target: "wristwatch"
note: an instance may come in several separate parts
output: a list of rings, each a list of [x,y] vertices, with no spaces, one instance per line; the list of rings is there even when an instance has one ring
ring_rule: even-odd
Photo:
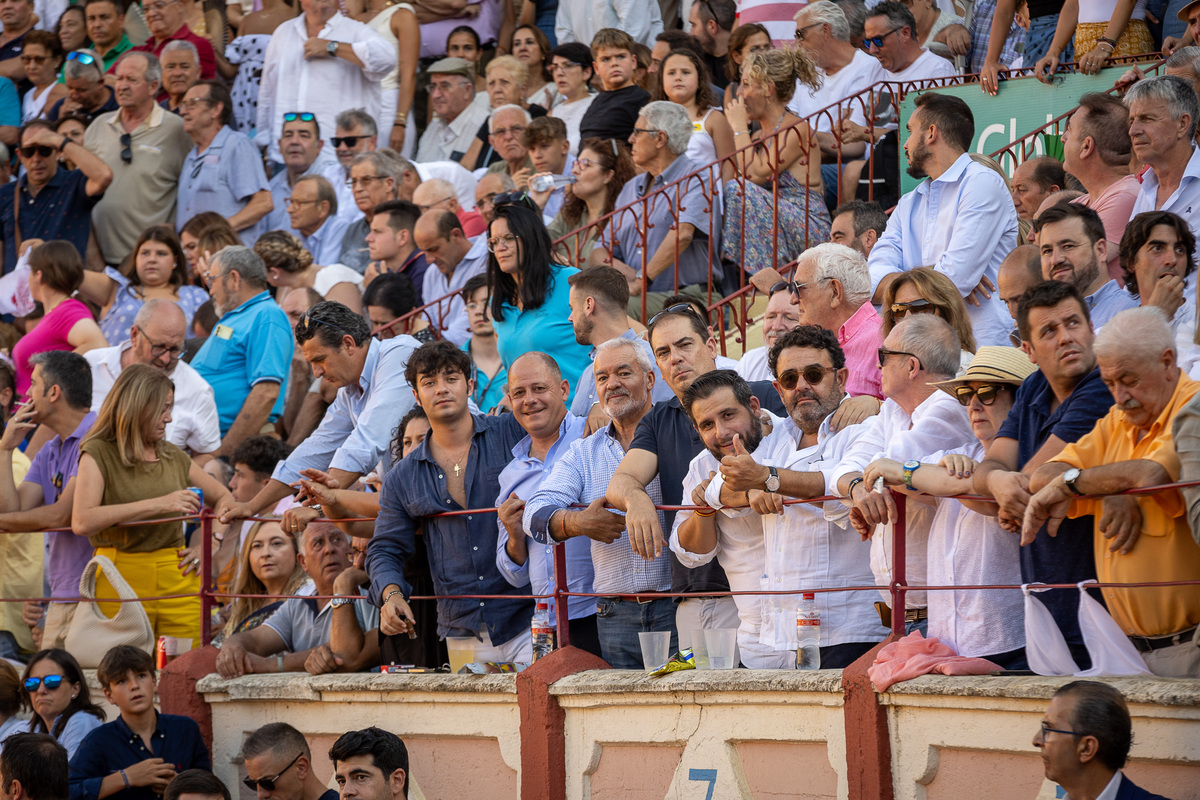
[[[780,481],[777,468],[773,466],[768,466],[769,475],[765,482],[765,490],[773,493],[778,491],[780,485]]]
[[[911,460],[906,462],[902,465],[903,469],[903,476],[905,485],[910,491],[914,490],[912,480],[914,472],[922,465],[920,461],[916,460]]]
[[[1071,492],[1077,496],[1082,496],[1083,493],[1078,490],[1076,486],[1076,482],[1081,474],[1080,468],[1071,468],[1062,474],[1064,483]]]
[[[335,41],[332,41],[327,44],[327,50],[328,54],[332,57],[336,57],[338,48],[340,43]]]
[[[330,601],[330,606],[333,608],[351,604],[355,602],[353,598],[336,598]]]

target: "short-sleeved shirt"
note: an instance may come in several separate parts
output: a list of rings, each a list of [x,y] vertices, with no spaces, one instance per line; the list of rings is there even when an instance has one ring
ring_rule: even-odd
[[[253,195],[269,188],[260,151],[246,135],[223,126],[203,153],[199,153],[197,147],[193,147],[184,160],[179,180],[176,227],[179,231],[194,215],[207,211],[216,212],[227,219],[242,210]],[[262,226],[264,219],[238,233],[246,245],[250,247],[265,230]]]
[[[52,178],[35,195],[30,192],[27,177],[0,186],[0,234],[4,241],[4,272],[10,272],[17,264],[17,224],[19,223],[21,241],[37,238],[46,241],[58,239],[69,241],[84,257],[91,231],[91,212],[103,195],[89,196],[86,191],[87,177],[81,170],[68,170],[59,166]],[[14,194],[20,190],[19,211],[14,205]]]
[[[80,446],[81,452],[93,456],[104,479],[105,486],[101,501],[102,505],[115,505],[156,498],[188,487],[191,458],[169,442],[159,443],[159,461],[140,463],[130,468],[123,464],[115,442],[92,438]],[[184,546],[183,527],[178,521],[150,525],[116,526],[105,529],[89,537],[93,547],[111,547],[125,553],[143,553]]]
[[[629,450],[639,449],[657,454],[663,505],[682,505],[683,484],[692,460],[704,448],[704,444],[678,398],[674,397],[668,401],[656,403],[640,422]],[[688,570],[672,555],[671,571],[673,592],[713,591],[728,591],[728,583],[723,571],[715,560],[701,567]],[[780,416],[787,415],[778,393],[769,381],[750,382],[751,390],[764,408]],[[673,529],[675,512],[666,510],[664,534]]]
[[[279,634],[289,652],[300,652],[330,643],[333,606],[328,602],[318,609],[318,602],[309,596],[316,594],[315,584],[309,584],[297,592],[297,596],[286,601],[263,625]],[[364,633],[379,627],[379,611],[365,598],[354,602],[357,620]]]
[[[294,349],[293,334],[285,314],[271,298],[268,292],[264,291],[222,316],[191,364],[212,387],[216,396],[222,436],[227,432],[240,411],[253,386],[264,380],[280,384],[279,395],[271,411],[270,421],[276,421],[282,412]]]
[[[67,339],[71,330],[79,321],[92,318],[91,312],[85,304],[73,298],[67,298],[55,307],[29,332],[20,338],[13,348],[12,357],[17,376],[16,389],[19,400],[24,398],[30,384],[33,368],[29,361],[32,356],[43,351],[54,350],[70,351],[74,348]]]
[[[649,92],[634,84],[619,89],[600,92],[595,96],[579,123],[580,142],[592,137],[611,138],[625,142],[633,132],[641,108],[651,100]]]
[[[110,87],[106,87],[107,95],[106,100],[98,107],[85,110],[81,109],[70,112],[84,117],[90,121],[100,114],[119,110],[119,106],[115,98],[115,94]],[[57,121],[62,111],[63,102],[68,98],[64,98],[55,102],[45,114],[47,120]]]
[[[141,295],[139,287],[134,285],[128,277],[112,267],[107,267],[105,273],[116,285],[113,301],[99,323],[102,332],[108,342],[121,342],[130,336],[130,330],[137,314],[141,309],[145,301]],[[182,285],[176,288],[180,299],[175,301],[184,313],[187,323],[187,329],[190,335],[192,319],[199,307],[209,300],[209,295],[201,288],[191,285]]]

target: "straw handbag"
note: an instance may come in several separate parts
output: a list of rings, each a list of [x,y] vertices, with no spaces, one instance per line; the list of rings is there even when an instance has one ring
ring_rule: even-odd
[[[110,618],[101,611],[95,600],[97,568],[102,572],[120,599],[137,601],[137,596],[107,556],[95,556],[87,564],[80,580],[80,596],[85,598],[77,607],[65,639],[65,649],[72,654],[84,669],[95,669],[107,651],[116,645],[131,645],[150,653],[154,653],[154,633],[147,614],[140,602],[121,602],[117,615]]]

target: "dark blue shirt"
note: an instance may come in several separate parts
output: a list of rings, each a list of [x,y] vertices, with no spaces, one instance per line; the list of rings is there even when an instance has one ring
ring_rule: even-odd
[[[211,770],[211,759],[196,722],[188,717],[158,713],[155,733],[151,737],[152,751],[147,749],[141,736],[132,731],[122,717],[100,726],[87,735],[70,761],[69,782],[71,800],[97,800],[103,779],[109,775],[151,758],[161,758],[178,772],[194,768]],[[110,796],[118,800],[155,800],[159,796],[149,787],[129,787]]]
[[[657,402],[640,422],[630,448],[648,451],[657,455],[663,505],[683,505],[683,481],[687,474],[692,459],[704,449],[704,443],[677,397],[672,397],[669,401]],[[730,591],[728,581],[723,570],[715,559],[708,564],[692,569],[682,566],[672,552],[671,558],[672,592]],[[770,381],[753,381],[749,385],[763,407],[780,416],[787,413],[777,392]],[[675,511],[666,511],[664,534],[669,538],[675,515]]]
[[[499,572],[495,559],[497,516],[495,512],[452,516],[432,516],[443,512],[464,510],[449,494],[443,469],[429,452],[430,437],[385,475],[380,496],[380,511],[367,552],[366,567],[371,579],[371,600],[380,606],[384,588],[391,584],[398,585],[407,599],[412,591],[403,574],[406,561],[414,553],[416,529],[422,525],[435,591],[439,596],[472,594],[501,595],[530,594],[529,587],[513,587]],[[466,463],[465,490],[468,509],[493,508],[499,492],[499,475],[512,457],[512,449],[526,434],[510,413],[497,416],[474,416],[474,434]],[[473,635],[486,629],[497,647],[526,631],[534,609],[532,600],[518,598],[497,600],[437,600],[439,637]]]
[[[107,99],[100,105],[91,109],[77,109],[70,113],[87,118],[89,124],[98,116],[107,112],[119,110],[119,106],[115,98],[115,93],[108,88]],[[46,120],[57,121],[62,111],[62,106],[66,97],[55,102],[45,114]]]
[[[17,241],[13,199],[15,190],[20,187],[19,223],[21,241],[37,238],[48,241],[58,239],[66,240],[76,247],[82,259],[85,255],[91,228],[91,211],[103,195],[88,196],[86,192],[87,177],[81,170],[67,170],[60,166],[55,174],[35,196],[30,193],[26,178],[0,186],[0,234],[4,242],[4,273],[12,271],[17,264]]]
[[[1067,443],[1074,442],[1093,429],[1095,423],[1112,408],[1113,398],[1101,379],[1099,369],[1095,367],[1054,411],[1049,411],[1055,398],[1052,388],[1040,370],[1029,376],[1018,389],[1013,406],[997,437],[1014,439],[1018,444],[1018,469],[1022,469],[1052,435]],[[1093,541],[1094,517],[1088,516],[1063,520],[1056,537],[1050,537],[1043,526],[1032,544],[1020,549],[1020,563],[1023,582],[1072,583],[1096,578]],[[1037,595],[1050,611],[1069,644],[1083,644],[1078,622],[1078,592],[1073,589],[1047,591]]]

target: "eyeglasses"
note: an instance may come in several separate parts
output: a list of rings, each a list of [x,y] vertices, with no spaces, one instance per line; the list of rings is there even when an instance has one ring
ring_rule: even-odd
[[[443,81],[431,82],[429,88],[430,93],[438,92],[443,93],[449,92],[457,88],[464,88],[469,85],[474,85],[472,81],[465,78],[460,81]]]
[[[358,136],[347,136],[339,137],[337,136],[331,137],[331,142],[335,148],[345,145],[347,147],[356,147],[359,142],[371,138],[368,136],[360,135]]]
[[[360,185],[364,186],[369,186],[370,183],[389,179],[387,176],[366,176],[359,178],[348,178],[345,184],[353,189]]]
[[[27,158],[31,158],[36,155],[45,158],[51,157],[57,152],[56,148],[45,145],[33,145],[29,146],[23,146],[19,148],[20,154]]]
[[[120,136],[119,142],[122,148],[120,155],[121,160],[128,165],[132,160],[131,133],[125,133]]]
[[[65,679],[62,675],[50,675],[43,677],[31,677],[26,679],[23,685],[27,692],[31,694],[37,691],[40,685],[44,684],[46,689],[50,691],[58,689]]]
[[[157,344],[148,336],[138,328],[139,335],[151,346],[151,354],[153,358],[160,358],[164,355],[167,355],[169,359],[173,361],[180,358],[184,349],[183,347],[170,347],[166,345]]]
[[[821,367],[817,365],[810,365],[801,371],[788,370],[778,376],[777,381],[783,389],[790,391],[796,388],[801,378],[810,386],[818,386],[824,379],[825,375],[831,372],[837,372],[835,367]]]
[[[86,65],[91,65],[96,63],[95,57],[88,53],[83,51],[73,51],[66,55],[66,61],[77,61]]]
[[[650,319],[647,328],[653,327],[657,321],[665,315],[686,313],[704,321],[707,326],[708,321],[703,319],[693,304],[687,303],[678,303],[664,309]]]
[[[186,108],[191,109],[202,103],[207,105],[211,105],[211,99],[206,97],[204,98],[188,98],[181,101],[180,105]]]
[[[450,195],[439,199],[430,204],[418,204],[418,207],[422,213],[426,212],[454,198],[454,196]]]
[[[977,397],[982,405],[989,406],[994,404],[1000,392],[1011,387],[1004,385],[987,384],[977,389],[967,386],[958,386],[953,390],[954,395],[962,406],[968,406],[973,398]]]
[[[49,57],[45,55],[37,56],[39,55],[28,55],[22,54],[19,59],[23,63],[43,64],[47,61]]]
[[[572,68],[582,69],[584,65],[573,62],[564,62],[566,63],[551,64],[548,69],[552,75],[558,72],[564,72]]]
[[[647,134],[656,135],[662,131],[654,129],[641,129],[636,127],[632,130],[634,135],[639,134]]]
[[[878,348],[877,353],[878,363],[881,369],[886,361],[886,357],[890,355],[898,355],[911,357],[916,359],[919,366],[923,369],[920,359],[913,353],[905,351],[897,351],[884,348]]]
[[[892,29],[880,36],[865,38],[862,41],[864,49],[868,50],[873,46],[876,48],[882,48],[885,38],[907,26],[902,25]]]
[[[589,168],[593,166],[601,166],[600,162],[583,157],[575,159],[574,166],[580,170]]]
[[[521,237],[513,233],[508,233],[501,236],[487,239],[486,243],[488,251],[493,253],[501,249],[507,250],[515,247],[516,241]]]
[[[300,207],[311,204],[315,204],[321,202],[319,199],[306,200],[300,199],[296,199],[290,196],[287,203],[287,207]]]
[[[824,24],[823,22],[819,22],[797,28],[794,33],[794,39],[799,40],[803,37],[804,31],[814,27],[817,27]]]
[[[143,6],[144,11],[156,11],[160,12],[169,6],[179,1],[177,0],[167,0],[167,2],[149,3],[144,3]]]
[[[492,130],[491,135],[499,138],[503,138],[509,135],[518,136],[522,135],[527,129],[525,125],[515,125],[508,128],[501,128]]]
[[[315,122],[316,120],[315,114],[308,112],[288,112],[283,115],[284,122],[287,123],[293,122],[298,120],[304,122]]]
[[[779,291],[788,290],[794,295],[799,295],[801,291],[811,286],[832,278],[821,278],[816,280],[805,283],[799,283],[789,280],[780,281],[771,286],[767,296],[772,296]]]
[[[269,792],[275,790],[275,782],[297,762],[302,753],[296,756],[290,763],[274,776],[269,778],[253,779],[248,777],[243,779],[243,783],[252,791],[256,791],[260,785]]]
[[[1049,723],[1043,721],[1040,724],[1040,730],[1044,739],[1048,733],[1058,733],[1075,736],[1084,736],[1085,734],[1078,732],[1066,730],[1056,729],[1049,727]]]
[[[894,319],[898,321],[911,313],[918,314],[935,314],[939,311],[938,307],[928,300],[924,299],[919,299],[910,302],[900,303],[893,303],[889,309]]]

